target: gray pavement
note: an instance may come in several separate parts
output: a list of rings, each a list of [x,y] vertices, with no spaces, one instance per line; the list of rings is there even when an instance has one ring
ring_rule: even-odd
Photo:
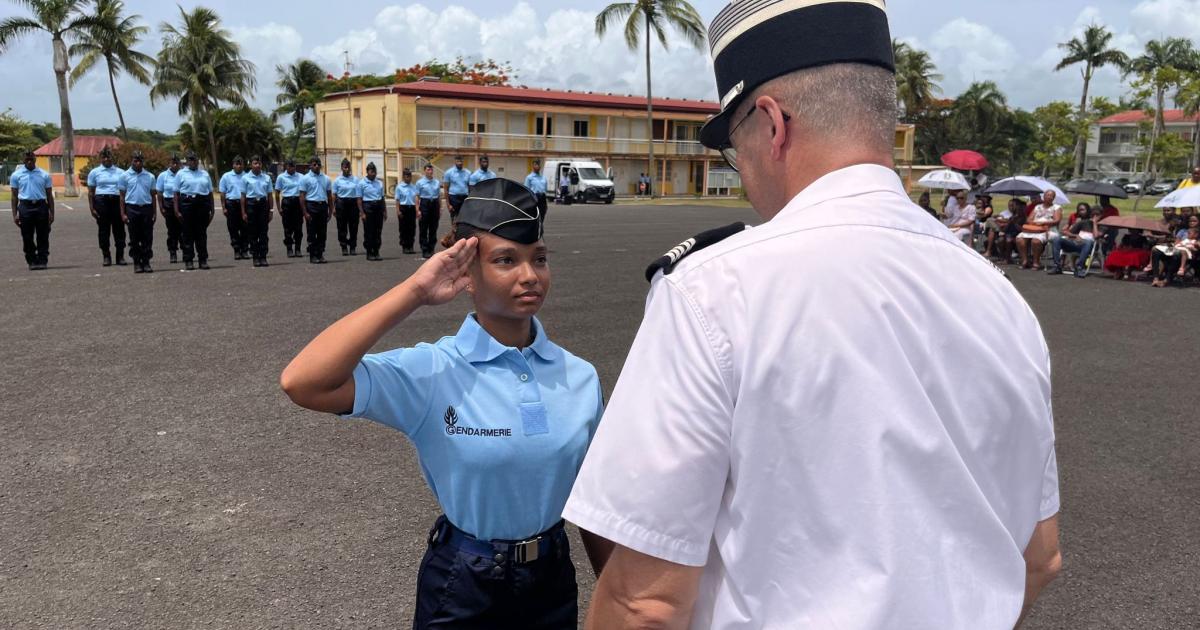
[[[52,233],[50,270],[26,272],[15,227],[8,220],[0,229],[0,542],[0,628],[341,628],[407,626],[425,533],[437,512],[408,443],[393,430],[297,409],[280,393],[276,380],[285,363],[322,327],[405,278],[420,260],[399,256],[394,215],[385,226],[384,263],[332,255],[324,267],[284,258],[279,221],[272,224],[272,267],[260,270],[233,259],[220,217],[209,231],[214,270],[185,273],[166,263],[163,225],[156,226],[155,274],[135,275],[130,267],[100,268],[94,223],[84,212],[62,210]],[[1083,281],[1013,271],[1014,280],[1041,317],[1053,353],[1065,572],[1039,603],[1029,628],[1195,628],[1200,615],[1200,433],[1195,394],[1193,319],[1200,304],[1200,290],[1160,290],[1093,277]],[[640,320],[646,286],[642,273],[649,260],[702,228],[754,217],[748,210],[698,207],[552,206],[547,230],[555,286],[542,318],[555,341],[594,363],[610,392]],[[380,350],[452,334],[469,306],[463,298],[450,305],[420,311],[379,343]],[[577,558],[584,598],[591,587],[590,570]]]

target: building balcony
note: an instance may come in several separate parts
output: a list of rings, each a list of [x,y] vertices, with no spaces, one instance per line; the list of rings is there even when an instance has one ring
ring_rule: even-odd
[[[1097,154],[1103,155],[1133,157],[1137,156],[1142,152],[1143,148],[1139,144],[1125,143],[1111,143],[1107,144],[1099,144]]]
[[[429,130],[417,130],[417,143],[419,148],[526,153],[551,153],[593,155],[625,155],[644,156],[648,151],[649,142],[644,139],[529,135],[523,134],[480,133]],[[719,154],[708,149],[696,141],[654,141],[654,150],[656,157],[676,157],[719,158]]]

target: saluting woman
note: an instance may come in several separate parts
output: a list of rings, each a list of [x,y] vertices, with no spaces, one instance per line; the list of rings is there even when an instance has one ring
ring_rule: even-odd
[[[416,448],[425,477],[444,512],[431,529],[419,576],[414,628],[545,629],[576,628],[577,588],[561,513],[602,412],[601,387],[594,367],[551,342],[536,316],[549,292],[551,276],[536,200],[527,188],[509,180],[495,179],[473,186],[459,213],[454,245],[433,256],[403,283],[324,330],[283,371],[280,385],[296,404],[310,409],[377,421],[405,433]],[[382,337],[421,307],[448,303],[464,290],[470,294],[475,307],[454,336],[378,354],[366,354]],[[608,553],[602,540],[583,538],[594,567],[601,567]]]

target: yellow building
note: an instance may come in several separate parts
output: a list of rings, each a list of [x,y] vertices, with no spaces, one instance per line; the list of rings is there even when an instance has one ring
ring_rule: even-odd
[[[98,136],[76,135],[74,139],[74,173],[78,174],[90,159],[98,155],[104,147],[115,148],[122,144],[122,140],[115,136]],[[54,186],[58,188],[64,187],[63,141],[61,136],[34,151],[37,166],[51,174]]]
[[[368,162],[374,162],[388,189],[392,188],[404,166],[417,171],[427,162],[433,163],[438,173],[452,166],[455,155],[463,155],[472,170],[479,155],[488,154],[492,169],[501,176],[522,182],[534,159],[575,158],[593,160],[612,170],[617,195],[634,195],[639,176],[646,172],[648,141],[645,98],[634,96],[515,87],[476,86],[427,80],[330,95],[316,105],[316,149],[328,170],[335,173],[342,158],[350,158],[354,173],[362,175]],[[719,110],[715,102],[683,99],[654,99],[653,125],[655,172],[653,178],[656,195],[728,195],[740,192],[740,179],[718,154],[698,143],[698,133],[705,120]],[[911,162],[914,130],[910,125],[897,128],[897,161]]]

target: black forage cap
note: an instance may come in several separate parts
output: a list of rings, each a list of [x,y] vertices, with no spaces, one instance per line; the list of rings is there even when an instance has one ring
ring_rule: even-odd
[[[503,178],[495,178],[470,186],[468,196],[462,205],[457,219],[458,223],[465,224],[518,243],[533,244],[542,238],[544,220],[533,193],[522,184]]]

